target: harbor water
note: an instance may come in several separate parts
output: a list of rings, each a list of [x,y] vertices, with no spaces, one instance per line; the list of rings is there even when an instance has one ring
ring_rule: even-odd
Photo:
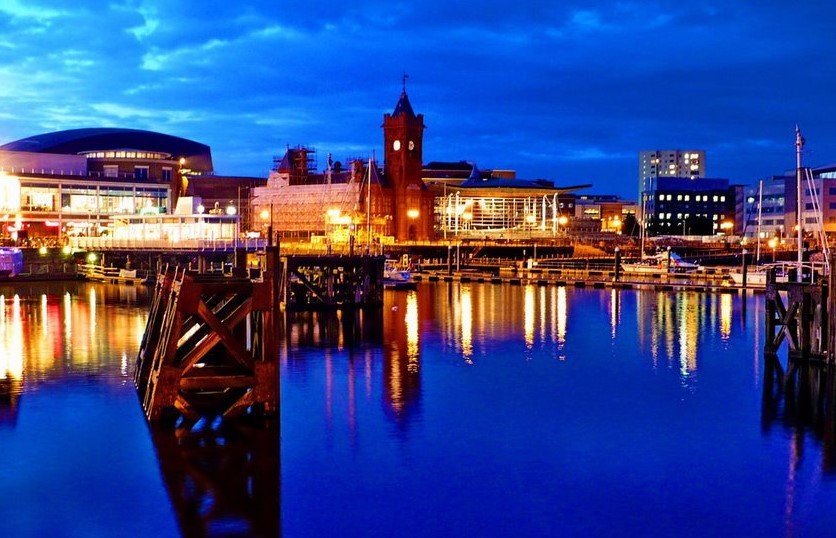
[[[260,424],[230,431],[217,424],[200,424],[191,437],[148,429],[130,377],[148,309],[147,289],[135,287],[71,283],[33,284],[0,287],[0,536],[174,536],[179,535],[398,536],[829,535],[836,520],[836,458],[833,417],[812,412],[803,399],[776,399],[763,389],[763,296],[579,288],[422,282],[416,291],[387,291],[382,315],[299,315],[287,320],[280,358],[282,433]]]

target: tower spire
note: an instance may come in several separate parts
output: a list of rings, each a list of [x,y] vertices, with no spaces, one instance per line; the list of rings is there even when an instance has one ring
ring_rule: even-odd
[[[403,93],[406,93],[406,82],[409,76],[404,70],[402,78],[402,89]]]

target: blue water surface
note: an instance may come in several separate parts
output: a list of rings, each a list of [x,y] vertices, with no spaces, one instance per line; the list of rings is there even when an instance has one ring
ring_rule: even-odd
[[[735,295],[444,283],[421,285],[417,292],[400,292],[387,296],[381,346],[323,345],[308,337],[291,338],[282,371],[283,409],[282,497],[283,528],[288,536],[569,535],[829,535],[836,517],[836,482],[821,442],[810,428],[797,425],[792,417],[764,420],[762,409],[762,297],[743,299]]]

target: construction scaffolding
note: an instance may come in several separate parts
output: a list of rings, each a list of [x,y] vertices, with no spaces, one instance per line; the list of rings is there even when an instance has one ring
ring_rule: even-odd
[[[360,244],[384,241],[390,235],[392,207],[391,190],[382,185],[375,162],[368,166],[359,160],[351,160],[346,172],[335,172],[329,169],[326,174],[309,175],[307,184],[292,184],[292,175],[286,171],[278,171],[271,173],[266,186],[253,189],[252,204],[264,227],[270,226],[279,237],[291,239],[317,239],[331,243],[348,243],[351,239]]]

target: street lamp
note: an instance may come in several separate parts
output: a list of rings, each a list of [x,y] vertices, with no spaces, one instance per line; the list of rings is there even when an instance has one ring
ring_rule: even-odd
[[[568,217],[564,215],[560,215],[558,219],[558,226],[563,228],[565,230],[567,225],[569,221]]]
[[[774,264],[776,255],[775,253],[778,242],[777,238],[773,237],[768,240],[768,245],[772,250],[772,255],[773,253],[772,260]]]

